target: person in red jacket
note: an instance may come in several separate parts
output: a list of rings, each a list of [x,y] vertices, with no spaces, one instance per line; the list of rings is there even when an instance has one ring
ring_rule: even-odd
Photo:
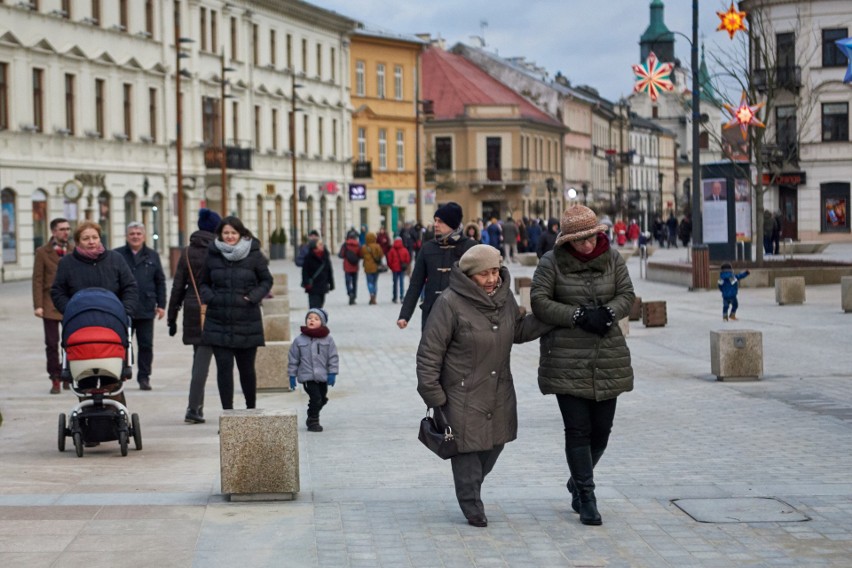
[[[613,232],[615,236],[618,246],[622,246],[626,243],[627,237],[627,226],[622,219],[618,219],[613,226]]]
[[[347,237],[339,252],[338,256],[343,259],[343,264],[346,288],[349,299],[349,305],[353,305],[356,303],[358,274],[361,255],[361,247],[358,235],[353,229],[347,235]]]
[[[638,243],[641,231],[636,219],[633,219],[627,229],[627,239],[632,243],[634,248],[638,247]]]
[[[381,248],[383,253],[386,257],[391,247],[391,243],[390,238],[384,226],[379,228],[379,229],[376,235],[377,239],[376,242]]]
[[[386,256],[387,264],[393,275],[393,303],[397,303],[398,298],[403,298],[405,294],[405,279],[406,271],[411,262],[411,257],[409,252],[404,245],[401,237],[396,237],[392,246]]]

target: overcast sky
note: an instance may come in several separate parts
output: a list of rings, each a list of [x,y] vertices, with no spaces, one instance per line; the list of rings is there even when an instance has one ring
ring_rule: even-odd
[[[650,23],[650,0],[357,0],[307,0],[314,4],[370,25],[406,34],[426,33],[444,38],[449,47],[459,42],[479,46],[479,41],[470,36],[484,36],[487,48],[504,57],[522,56],[546,68],[552,78],[559,70],[575,85],[587,84],[598,89],[601,95],[612,101],[631,93],[634,81],[630,65],[639,62],[639,38]],[[720,21],[715,12],[727,10],[731,0],[699,0],[699,33],[706,43],[708,65],[712,50],[730,49],[731,41],[726,33],[715,31]],[[669,30],[692,36],[692,2],[688,0],[665,0],[664,18]],[[690,59],[690,45],[683,37],[675,35],[676,56],[688,67]],[[481,21],[488,22],[483,29]]]

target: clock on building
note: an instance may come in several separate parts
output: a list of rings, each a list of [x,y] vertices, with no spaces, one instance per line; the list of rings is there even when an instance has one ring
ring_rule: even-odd
[[[82,185],[79,181],[75,180],[69,180],[63,184],[62,190],[65,198],[70,201],[75,202],[79,199],[82,193]]]

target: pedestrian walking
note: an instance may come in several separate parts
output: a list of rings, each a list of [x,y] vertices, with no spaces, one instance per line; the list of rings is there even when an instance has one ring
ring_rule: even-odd
[[[634,249],[638,247],[638,243],[641,231],[640,227],[636,219],[632,219],[627,229],[627,239],[631,242]]]
[[[401,237],[396,237],[390,250],[387,255],[387,265],[393,276],[393,289],[392,302],[395,303],[405,295],[405,278],[406,272],[411,262],[411,257]]]
[[[338,256],[343,259],[343,265],[346,289],[349,300],[349,305],[354,305],[356,302],[359,265],[361,258],[361,245],[360,245],[357,232],[352,229],[347,234],[345,242],[342,244]]]
[[[488,244],[502,252],[503,238],[501,226],[496,218],[491,218],[490,222],[485,230],[488,235]]]
[[[51,298],[50,292],[60,260],[74,248],[70,241],[70,222],[62,217],[53,219],[50,223],[51,237],[48,243],[36,249],[33,268],[32,285],[32,292],[34,315],[42,320],[48,377],[51,382],[50,394],[60,394],[60,386],[66,390],[70,389],[70,381],[61,381],[62,370],[59,347],[60,343],[60,324],[63,315],[56,309]]]
[[[376,234],[372,232],[368,232],[365,237],[365,243],[361,249],[361,256],[363,260],[363,266],[370,298],[369,305],[377,305],[378,279],[380,268],[384,254],[381,247],[377,243],[377,238]]]
[[[435,302],[417,351],[418,391],[428,408],[433,408],[441,429],[448,425],[452,428],[460,453],[451,459],[455,491],[459,505],[469,524],[478,527],[487,527],[487,519],[480,494],[482,483],[494,466],[505,444],[517,438],[517,407],[510,362],[511,345],[536,339],[551,328],[532,316],[523,317],[510,288],[509,270],[501,265],[501,255],[492,246],[479,244],[469,248],[451,270],[449,285]]]
[[[478,244],[482,241],[480,241],[481,234],[479,226],[477,222],[470,222],[465,225],[464,230],[464,235]],[[486,242],[481,244],[487,244]]]
[[[265,344],[260,304],[270,291],[273,280],[268,268],[268,261],[261,251],[259,242],[237,216],[226,216],[218,225],[215,233],[216,237],[210,246],[200,285],[201,302],[207,306],[201,342],[211,345],[217,366],[217,382],[222,409],[233,409],[234,382],[233,371],[235,362],[238,369],[241,386],[247,408],[256,408],[256,384],[255,361],[257,348]]]
[[[615,415],[617,396],[633,389],[633,373],[628,345],[617,322],[629,314],[635,295],[626,264],[618,252],[610,248],[605,225],[599,224],[593,211],[583,205],[573,205],[562,214],[560,235],[553,250],[542,257],[534,274],[530,296],[533,313],[544,322],[556,326],[545,338],[540,357],[538,383],[542,394],[555,394],[564,424],[566,457],[571,476],[566,485],[572,496],[572,509],[580,514],[580,521],[589,526],[603,523],[596,504],[593,470],[606,449]]]
[[[320,412],[328,402],[328,387],[334,386],[339,369],[339,358],[337,349],[328,327],[328,313],[321,308],[310,308],[306,315],[305,325],[300,328],[301,333],[292,343],[288,356],[288,371],[291,390],[295,390],[297,382],[302,385],[309,397],[306,425],[309,432],[322,432],[323,428],[320,423]]]
[[[720,268],[720,276],[717,283],[723,299],[723,321],[736,320],[738,319],[736,315],[738,308],[738,297],[739,281],[749,276],[750,271],[746,270],[735,275],[732,270],[732,265],[729,263],[723,263]]]
[[[678,237],[681,241],[684,247],[688,247],[689,243],[691,239],[692,227],[692,223],[689,214],[686,214],[681,220],[678,226]]]
[[[401,329],[406,329],[423,292],[424,297],[421,303],[421,329],[424,328],[432,307],[440,294],[449,284],[450,270],[466,251],[478,243],[462,234],[463,210],[456,202],[449,202],[436,210],[434,218],[434,238],[424,241],[421,250],[416,259],[409,286],[402,304],[397,321],[397,326]]]
[[[312,247],[311,245],[318,239],[321,238],[319,232],[315,230],[311,230],[308,234],[307,239],[301,244],[297,255],[294,261],[297,267],[303,267],[304,262]]]
[[[376,234],[376,244],[378,244],[382,250],[384,256],[386,256],[390,249],[392,245],[390,237],[387,232],[384,226],[381,226]]]
[[[615,236],[618,246],[624,246],[627,241],[627,226],[622,219],[617,219],[613,227],[613,232]]]
[[[140,390],[152,390],[150,383],[153,359],[154,319],[161,320],[165,315],[166,300],[165,287],[165,277],[158,252],[145,245],[146,233],[144,223],[132,222],[127,225],[126,234],[126,245],[115,249],[127,263],[136,280],[139,292],[136,305],[132,315],[132,334],[136,339],[138,347],[137,358],[137,380]]]
[[[502,227],[503,243],[503,258],[505,258],[507,262],[515,262],[515,256],[518,250],[519,231],[518,227],[513,218],[509,215],[503,223]]]
[[[678,222],[676,218],[671,211],[666,223],[667,235],[667,249],[672,247],[677,248],[677,236]]]
[[[308,296],[309,307],[323,308],[326,294],[334,289],[333,269],[330,260],[330,253],[326,248],[321,238],[311,242],[311,247],[302,267],[301,280],[301,285]]]
[[[205,269],[209,247],[216,237],[215,232],[221,219],[217,212],[202,207],[199,212],[197,225],[199,229],[190,235],[189,244],[184,250],[176,267],[167,310],[167,320],[170,336],[175,336],[177,332],[177,319],[179,312],[183,308],[182,329],[182,343],[193,347],[193,358],[187,407],[184,420],[192,424],[205,422],[203,412],[205,389],[210,363],[213,357],[213,347],[202,342],[202,331],[205,317],[202,311],[206,306],[202,303],[199,286]]]
[[[538,258],[540,258],[546,253],[552,250],[559,232],[559,220],[555,218],[550,218],[547,223],[546,230],[544,231],[539,239],[538,245],[536,251]]]

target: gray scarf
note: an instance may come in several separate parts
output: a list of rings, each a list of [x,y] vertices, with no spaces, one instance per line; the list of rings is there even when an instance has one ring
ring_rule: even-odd
[[[233,262],[241,260],[247,257],[251,248],[251,238],[243,237],[238,241],[236,245],[229,245],[225,243],[218,238],[214,241],[216,247],[226,259]]]

